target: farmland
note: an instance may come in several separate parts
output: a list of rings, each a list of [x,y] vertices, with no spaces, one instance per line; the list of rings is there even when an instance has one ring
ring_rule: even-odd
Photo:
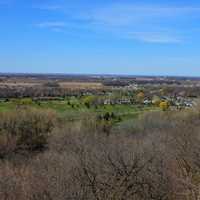
[[[199,147],[200,113],[199,104],[200,94],[199,86],[200,80],[196,79],[152,77],[84,76],[56,75],[7,75],[1,75],[0,82],[0,190],[0,199],[11,200],[48,200],[53,199],[114,200],[130,199],[145,200],[180,200],[197,199],[194,195],[199,193],[200,152]]]

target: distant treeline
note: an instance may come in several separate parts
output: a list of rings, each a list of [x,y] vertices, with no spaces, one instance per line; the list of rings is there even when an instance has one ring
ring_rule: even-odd
[[[104,95],[107,93],[120,90],[122,90],[116,87],[125,87],[127,84],[124,82],[119,81],[115,83],[117,84],[110,83],[106,83],[108,87],[109,86],[113,86],[117,88],[114,90],[110,87],[105,88],[101,89],[96,89],[90,88],[92,89],[72,88],[63,88],[58,85],[55,83],[47,83],[41,86],[33,86],[29,87],[25,86],[8,86],[0,87],[0,98],[17,98],[32,97],[30,98],[39,97],[62,97],[71,96],[94,95]],[[193,97],[199,97],[200,95],[200,87],[186,87],[178,85],[159,85],[155,87],[155,85],[151,84],[144,86],[142,90],[145,94],[145,97],[151,97],[154,95],[171,96],[176,97],[174,96]],[[127,94],[132,94],[136,92],[131,89],[127,89],[123,91]],[[139,91],[142,89],[138,89]]]
[[[14,98],[33,97],[57,97],[74,96],[78,96],[88,94],[101,94],[105,93],[105,91],[96,89],[97,90],[83,89],[75,90],[72,88],[73,89],[68,89],[57,87],[17,87],[11,88],[13,87],[3,87],[5,88],[0,88],[0,98]]]
[[[119,80],[107,80],[103,81],[103,85],[108,86],[120,87],[127,86],[131,84],[145,85],[150,84],[156,85],[157,84],[163,85],[164,84],[170,85],[174,84],[177,85],[181,85],[181,82],[174,80],[158,80],[154,79],[150,80],[144,80],[146,79],[142,80],[138,79],[140,80],[134,79],[121,79]]]

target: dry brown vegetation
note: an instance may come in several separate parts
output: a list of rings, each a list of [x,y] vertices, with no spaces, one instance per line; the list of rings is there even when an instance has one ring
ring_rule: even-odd
[[[24,111],[10,115],[1,115],[0,132],[2,138],[6,135],[5,140],[9,140],[15,143],[18,137],[25,134],[35,144],[35,139],[34,135],[48,135],[45,139],[45,144],[48,144],[48,149],[31,154],[35,149],[25,148],[23,152],[28,151],[28,155],[9,148],[9,153],[11,152],[16,156],[8,157],[5,156],[1,158],[0,167],[0,199],[5,200],[98,200],[198,200],[200,197],[200,148],[199,144],[200,136],[200,113],[198,109],[178,112],[173,112],[149,113],[134,122],[131,130],[124,128],[111,132],[109,135],[103,132],[100,126],[94,121],[85,120],[81,122],[65,123],[58,120],[58,117],[53,114],[31,111]],[[8,143],[0,142],[1,153],[6,148]],[[28,142],[28,146],[33,144]]]
[[[105,86],[104,87],[102,83],[98,82],[77,81],[57,80],[45,80],[41,79],[37,80],[33,79],[34,80],[30,79],[26,78],[28,79],[15,79],[0,81],[0,98],[12,98],[31,97],[29,98],[36,97],[50,97],[48,96],[55,97],[60,97],[74,95],[79,95],[83,92],[89,92],[96,93],[99,91],[103,91],[109,89],[109,88]]]
[[[15,152],[40,150],[44,148],[47,144],[47,140],[56,122],[55,115],[53,112],[46,110],[45,112],[33,109],[26,109],[22,110],[18,110],[14,112],[10,112],[0,113],[0,158],[4,158]]]
[[[101,89],[103,88],[103,84],[102,83],[94,82],[70,82],[66,81],[64,82],[60,82],[58,83],[61,88],[78,90],[81,89]],[[0,87],[28,87],[41,86],[47,83],[49,82],[47,80],[46,82],[42,80],[37,82],[33,81],[26,81],[25,79],[23,83],[23,81],[16,80],[18,81],[12,81],[0,82]],[[53,81],[51,82],[55,82],[57,81]]]
[[[69,89],[73,89],[72,88],[76,90],[79,89],[77,90],[82,89],[91,89],[89,90],[93,89],[95,90],[98,89],[103,89],[103,87],[104,87],[102,83],[94,82],[60,82],[59,84],[61,88]]]

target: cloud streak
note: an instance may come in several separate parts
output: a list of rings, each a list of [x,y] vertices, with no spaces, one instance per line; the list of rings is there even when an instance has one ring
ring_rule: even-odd
[[[55,32],[64,32],[65,29],[67,25],[65,22],[59,21],[49,21],[45,22],[42,22],[35,25],[37,27],[44,29],[48,29]]]
[[[59,21],[56,21],[52,22],[44,22],[36,24],[37,27],[44,28],[63,28],[67,25],[65,24],[67,23]]]
[[[168,34],[161,32],[137,32],[135,33],[131,33],[129,36],[130,39],[133,39],[148,43],[166,44],[175,43],[173,44],[178,43],[176,44],[181,43],[182,43],[182,41],[181,37],[176,36],[169,34]]]
[[[51,11],[57,11],[62,9],[62,6],[61,5],[57,5],[53,4],[55,5],[39,5],[33,6],[33,8],[42,10]]]
[[[96,33],[106,32],[109,34],[116,35],[116,37],[121,37],[129,39],[136,40],[149,43],[161,43],[165,44],[172,43],[178,43],[182,42],[182,37],[181,37],[175,33],[179,32],[184,34],[184,30],[177,27],[177,24],[182,22],[187,19],[187,21],[196,19],[200,19],[200,7],[196,6],[176,6],[146,5],[139,5],[123,3],[111,4],[103,5],[99,7],[91,7],[88,9],[78,8],[72,6],[64,5],[46,5],[40,6],[40,9],[59,12],[63,12],[67,18],[61,20],[66,22],[49,22],[38,24],[39,27],[44,28],[66,28],[66,23],[68,23],[68,28],[72,25],[77,27],[80,25],[81,28],[86,27],[90,30],[96,31]],[[176,18],[176,24],[173,23]],[[74,9],[69,9],[70,6]]]
[[[128,26],[134,24],[132,23],[151,22],[158,22],[164,19],[172,20],[175,18],[184,18],[194,16],[199,16],[200,7],[186,7],[188,6],[182,7],[175,7],[155,6],[145,5],[123,4],[113,4],[113,5],[93,11],[88,17],[93,21],[97,23],[112,26]]]

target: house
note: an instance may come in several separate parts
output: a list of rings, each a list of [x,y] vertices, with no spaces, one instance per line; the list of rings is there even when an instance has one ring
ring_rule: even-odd
[[[104,105],[108,105],[121,104],[119,105],[124,104],[131,104],[131,100],[128,98],[115,99],[111,99],[109,98],[104,100]]]
[[[118,100],[118,104],[131,104],[131,100],[127,98],[123,98]]]
[[[152,104],[152,101],[148,99],[145,99],[143,103],[146,105],[148,105]]]
[[[105,99],[103,104],[106,105],[110,105],[111,103],[111,99]]]
[[[8,100],[6,99],[0,99],[0,104],[2,102],[6,102]]]

